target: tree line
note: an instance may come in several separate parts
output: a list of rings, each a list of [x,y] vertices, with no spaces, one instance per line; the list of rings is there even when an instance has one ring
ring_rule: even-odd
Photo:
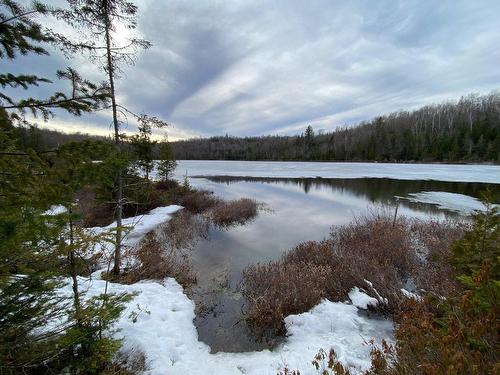
[[[307,160],[330,161],[367,161],[480,162],[500,162],[500,92],[495,91],[485,95],[472,94],[462,97],[457,101],[425,106],[413,111],[399,111],[364,122],[352,127],[344,126],[332,132],[315,134],[312,127],[308,126],[302,134],[294,136],[282,136],[240,137],[222,136],[200,139],[192,139],[173,142],[176,159],[251,160]]]

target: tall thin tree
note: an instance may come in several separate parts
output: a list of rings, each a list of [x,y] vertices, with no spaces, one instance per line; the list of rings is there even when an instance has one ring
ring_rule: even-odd
[[[120,124],[119,113],[129,112],[123,106],[117,103],[115,82],[121,71],[121,64],[130,64],[134,62],[134,57],[139,50],[149,48],[151,44],[146,40],[138,38],[129,38],[126,42],[121,44],[116,38],[118,25],[122,25],[127,30],[135,30],[137,23],[137,6],[127,0],[68,0],[71,9],[64,16],[67,22],[80,29],[83,34],[87,34],[87,41],[73,44],[73,49],[87,51],[91,59],[99,63],[101,68],[105,71],[110,88],[111,106],[115,145],[119,154],[122,150],[122,137],[120,133]],[[116,235],[113,274],[120,274],[123,235],[122,226],[122,221],[124,201],[123,192],[124,187],[123,166],[116,168],[115,191],[116,207],[115,211],[116,225]]]

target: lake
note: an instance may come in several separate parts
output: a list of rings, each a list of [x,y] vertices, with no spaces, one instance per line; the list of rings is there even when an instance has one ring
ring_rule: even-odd
[[[211,191],[224,199],[253,198],[264,205],[256,219],[244,225],[235,226],[226,230],[210,229],[207,239],[200,240],[192,251],[193,262],[199,276],[198,283],[199,287],[193,290],[193,298],[204,305],[204,309],[198,312],[195,322],[200,340],[210,345],[213,352],[223,351],[238,352],[272,348],[278,341],[258,340],[252,336],[242,319],[243,298],[238,291],[242,271],[247,265],[259,262],[266,262],[279,258],[283,252],[292,248],[303,241],[324,239],[328,235],[332,226],[346,224],[355,217],[366,213],[369,208],[384,205],[393,211],[398,204],[398,214],[415,217],[443,219],[463,215],[463,208],[469,204],[479,202],[465,196],[476,198],[488,187],[498,194],[500,190],[500,166],[414,164],[323,163],[180,161],[176,173],[178,179],[187,173],[192,186]],[[409,200],[414,193],[437,192],[441,200],[433,204]],[[464,203],[457,206],[457,200]]]

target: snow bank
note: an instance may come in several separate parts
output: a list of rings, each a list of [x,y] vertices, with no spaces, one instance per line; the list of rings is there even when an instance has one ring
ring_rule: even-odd
[[[310,178],[318,177],[327,178],[360,178],[364,177],[377,178],[387,178],[407,180],[430,180],[464,182],[480,182],[500,184],[500,166],[488,165],[463,165],[375,163],[333,162],[266,162],[244,161],[214,161],[180,160],[175,173],[175,178],[182,179],[186,173],[190,176],[228,176],[253,177]]]
[[[216,375],[237,374],[274,375],[285,366],[291,369],[299,369],[301,374],[307,375],[318,374],[310,363],[321,347],[327,351],[333,346],[341,361],[351,367],[355,373],[370,367],[370,347],[364,343],[373,338],[377,343],[382,339],[392,339],[393,327],[390,321],[382,319],[372,319],[359,315],[357,307],[346,303],[336,303],[325,300],[308,312],[301,314],[288,316],[284,321],[289,335],[284,343],[274,351],[265,350],[259,352],[210,354],[210,348],[199,340],[193,321],[195,315],[193,302],[184,294],[181,286],[173,279],[166,279],[163,283],[145,282],[129,285],[110,283],[107,288],[111,293],[140,292],[127,306],[117,324],[117,338],[123,338],[123,349],[141,349],[145,354],[150,367],[150,374],[191,374]],[[81,288],[88,291],[87,297],[101,293],[104,289],[105,282],[97,277],[90,279],[80,278]],[[358,299],[367,300],[371,299],[358,290],[355,293]],[[71,293],[69,284],[64,292]]]
[[[486,208],[484,204],[474,197],[455,193],[436,191],[423,191],[416,193],[410,193],[405,199],[412,202],[424,203],[436,205],[441,209],[445,209],[466,215],[469,215],[475,211],[484,211]]]
[[[169,220],[173,214],[183,208],[183,206],[173,205],[163,207],[159,207],[150,211],[146,214],[136,216],[123,219],[122,222],[122,226],[129,227],[122,243],[127,246],[132,246],[138,243],[143,236],[154,229],[161,224]],[[97,227],[89,228],[87,229],[97,235],[98,234],[112,230],[116,227],[116,222],[114,222],[109,225],[104,227]]]
[[[371,297],[364,293],[360,291],[358,287],[354,287],[349,293],[348,296],[351,301],[353,305],[361,309],[367,309],[369,305],[370,306],[377,306],[378,302],[379,301],[375,298]]]

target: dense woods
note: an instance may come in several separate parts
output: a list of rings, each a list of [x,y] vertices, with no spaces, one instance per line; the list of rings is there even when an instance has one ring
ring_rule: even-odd
[[[462,98],[455,103],[451,102],[426,106],[414,111],[402,111],[379,117],[352,127],[343,127],[330,133],[314,134],[312,127],[308,126],[303,134],[296,136],[269,136],[240,138],[227,136],[204,139],[193,139],[174,143],[175,155],[178,159],[251,160],[287,160],[384,161],[449,161],[453,162],[466,161],[481,161],[500,162],[500,92],[494,92],[481,96],[472,94]]]

